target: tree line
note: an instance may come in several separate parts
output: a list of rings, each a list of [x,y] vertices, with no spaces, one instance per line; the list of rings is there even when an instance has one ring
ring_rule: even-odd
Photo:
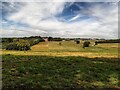
[[[95,41],[95,44],[99,44],[102,43],[100,44],[105,43],[120,43],[120,39],[116,39],[112,40],[113,39],[109,40],[103,40]]]
[[[31,36],[33,37],[29,37],[17,38],[4,38],[2,39],[2,43],[8,43],[5,48],[7,50],[18,50],[23,51],[30,50],[31,49],[31,45],[32,46],[39,43],[39,42],[43,42],[44,40],[42,37],[38,36]]]

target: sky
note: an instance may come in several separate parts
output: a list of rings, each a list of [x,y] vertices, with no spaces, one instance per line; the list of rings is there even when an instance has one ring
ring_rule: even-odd
[[[2,23],[1,29],[2,33],[2,37],[17,37],[36,36],[50,36],[54,37],[73,38],[101,38],[110,39],[114,38],[114,39],[118,38],[118,3],[116,2],[75,2],[66,2],[61,0],[60,2],[55,2],[55,0],[51,0],[50,2],[1,2],[0,5],[1,6],[0,11],[0,20]]]

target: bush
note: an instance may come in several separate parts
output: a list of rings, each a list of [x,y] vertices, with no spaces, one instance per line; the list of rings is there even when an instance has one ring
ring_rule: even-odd
[[[32,46],[39,43],[39,42],[43,42],[44,40],[41,38],[36,39],[32,38],[33,39],[28,39],[28,40],[30,44],[30,46]]]
[[[76,44],[79,44],[80,42],[81,41],[76,41]]]
[[[98,45],[97,41],[96,43],[95,41],[95,45]]]
[[[44,41],[41,39],[36,39],[34,40],[33,41],[33,45],[38,44],[38,43]]]
[[[23,51],[24,50],[30,50],[30,45],[28,41],[26,40],[19,40],[19,42],[16,42],[17,46],[17,50]]]
[[[6,46],[6,50],[18,50],[23,51],[30,50],[30,45],[28,41],[24,40],[21,40],[15,43],[11,43]]]
[[[16,50],[17,48],[17,44],[15,43],[11,43],[6,46],[6,50]]]
[[[89,47],[90,42],[89,41],[85,41],[83,44],[83,49],[85,47]]]

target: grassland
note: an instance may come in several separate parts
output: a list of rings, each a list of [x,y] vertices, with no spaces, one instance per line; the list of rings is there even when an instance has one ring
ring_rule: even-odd
[[[73,41],[65,41],[61,42],[62,44],[63,45],[59,45],[59,42],[52,41],[50,42],[42,42],[38,44],[31,47],[31,50],[27,51],[17,51],[5,50],[1,50],[1,54],[4,54],[2,55],[6,54],[21,55],[40,55],[55,56],[80,56],[92,58],[99,57],[117,58],[118,56],[118,44],[116,43],[103,44],[99,44],[95,46],[92,46],[94,42],[92,40],[89,48],[82,48],[82,43],[84,42],[82,42],[79,44],[77,44]]]
[[[44,88],[52,90],[54,87],[54,89],[58,89],[63,88],[68,90],[71,88],[75,89],[76,88],[108,88],[119,89],[120,83],[119,78],[119,74],[120,68],[118,56],[118,50],[119,48],[117,43],[111,44],[113,43],[105,44],[99,44],[95,46],[92,46],[94,42],[95,41],[91,41],[90,47],[86,48],[82,48],[82,42],[79,44],[74,43],[76,42],[70,41],[64,41],[60,42],[63,44],[59,45],[59,42],[52,41],[50,42],[42,42],[38,44],[31,47],[31,50],[25,51],[19,51],[1,50],[2,60],[2,71],[3,71],[2,75],[3,85],[3,89],[7,89],[13,88],[11,89],[19,88],[23,88],[27,89],[34,88]]]
[[[34,56],[23,56],[7,55],[3,55],[3,88],[7,89],[8,88],[17,88],[21,87],[28,88],[50,88],[48,89],[57,88],[70,88],[68,89],[73,88],[116,88],[120,83],[118,80],[118,72],[120,65],[118,65],[118,59],[116,58],[112,59],[100,58],[93,59],[87,58],[70,56],[68,57],[62,57]]]

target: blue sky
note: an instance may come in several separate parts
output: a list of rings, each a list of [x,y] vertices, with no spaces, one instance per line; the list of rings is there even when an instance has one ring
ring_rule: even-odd
[[[2,19],[0,19],[2,23],[2,36],[5,37],[16,37],[36,35],[45,36],[62,37],[77,38],[75,37],[84,38],[118,38],[118,4],[115,2],[66,2],[62,1],[60,2],[56,2],[53,0],[50,2],[2,2],[2,4],[0,4],[2,8],[1,9],[0,15],[2,16]]]

